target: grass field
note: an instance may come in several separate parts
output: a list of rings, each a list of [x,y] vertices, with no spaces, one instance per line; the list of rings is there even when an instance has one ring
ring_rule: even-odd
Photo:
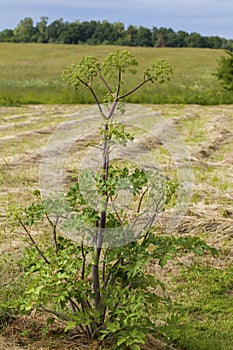
[[[175,325],[171,321],[170,332],[170,345],[151,341],[144,349],[205,350],[233,350],[233,302],[233,160],[233,94],[222,89],[214,74],[217,66],[217,60],[225,53],[221,50],[162,48],[127,48],[135,55],[141,64],[138,76],[154,58],[162,58],[172,65],[174,73],[172,81],[161,86],[149,85],[134,95],[129,102],[144,104],[159,112],[179,134],[191,156],[191,165],[194,176],[194,184],[192,199],[187,213],[175,231],[175,235],[188,235],[199,236],[218,249],[219,257],[215,258],[207,255],[199,259],[190,254],[179,256],[162,270],[156,266],[154,272],[168,284],[167,292],[175,304],[176,311],[183,316]],[[85,339],[69,339],[59,328],[53,329],[49,335],[43,336],[44,315],[34,314],[24,318],[12,312],[11,308],[18,296],[24,292],[24,286],[21,281],[21,273],[17,261],[25,244],[19,230],[11,231],[7,216],[9,206],[16,205],[25,206],[34,199],[32,192],[39,187],[39,165],[43,150],[57,126],[82,109],[92,101],[87,91],[74,91],[66,87],[61,78],[61,74],[65,66],[76,62],[81,56],[92,55],[102,58],[117,47],[109,46],[86,46],[43,44],[16,44],[0,43],[0,197],[0,350],[65,349],[101,349],[96,345],[89,346]],[[147,145],[164,171],[169,174],[175,172],[173,161],[165,147],[148,138]],[[78,156],[74,153],[66,160],[64,177],[74,171],[74,161],[83,156],[81,147],[74,147],[73,151],[79,150]],[[133,86],[139,81],[137,76],[133,76],[126,88]],[[167,218],[165,213],[159,223],[163,229]]]
[[[171,323],[170,349],[189,350],[233,350],[233,305],[232,301],[233,291],[233,166],[232,158],[233,148],[233,105],[208,106],[188,105],[151,105],[159,113],[178,131],[191,155],[191,164],[194,175],[194,191],[188,211],[174,234],[189,234],[201,237],[219,250],[219,257],[213,258],[208,255],[200,258],[190,255],[180,256],[166,267],[155,271],[168,285],[168,293],[172,300],[177,303],[177,310],[183,315],[174,328]],[[54,105],[32,105],[17,107],[0,107],[0,145],[1,149],[0,170],[0,254],[0,330],[0,350],[37,349],[100,349],[96,346],[89,347],[85,339],[69,339],[57,329],[52,331],[49,335],[43,336],[43,317],[36,315],[11,319],[10,307],[16,298],[23,293],[24,287],[21,282],[17,260],[21,253],[24,244],[19,229],[12,233],[6,221],[7,208],[13,204],[27,205],[33,198],[32,191],[38,187],[40,157],[49,138],[57,126],[86,106],[76,105]],[[152,142],[148,145],[152,149],[158,162],[164,171],[173,171],[173,163],[165,153],[162,145]],[[144,349],[166,349],[166,347],[152,342]],[[73,47],[65,47],[67,51],[67,62],[72,61]],[[161,218],[161,226],[166,222],[166,216]],[[51,57],[53,48],[57,50],[58,46],[51,46]],[[3,305],[7,309],[7,313],[1,309]],[[60,67],[65,64],[61,58]],[[51,66],[51,73],[55,68]],[[42,64],[38,59],[38,65]]]
[[[47,104],[60,103],[64,104],[77,103],[93,103],[87,91],[74,91],[70,89],[62,82],[61,74],[65,66],[77,62],[81,56],[93,55],[101,59],[114,50],[116,46],[61,45],[55,44],[26,44],[0,43],[0,105],[11,106],[25,104]],[[132,48],[122,47],[118,49],[127,49],[134,54],[141,64],[138,77],[142,76],[143,71],[155,58],[162,58],[172,65],[174,73],[171,82],[163,85],[149,85],[135,94],[127,101],[138,103],[181,103],[212,105],[233,103],[233,94],[222,89],[219,82],[214,75],[219,57],[223,56],[224,52],[220,50],[185,48]],[[132,76],[131,81],[127,82],[127,86],[134,86],[139,78]]]

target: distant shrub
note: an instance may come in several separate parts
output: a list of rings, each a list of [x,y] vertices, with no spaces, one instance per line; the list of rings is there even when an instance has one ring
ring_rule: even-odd
[[[224,88],[228,90],[233,90],[233,52],[227,51],[226,49],[225,53],[226,52],[228,56],[224,56],[220,58],[218,67],[217,74],[216,74],[218,78],[221,82]]]

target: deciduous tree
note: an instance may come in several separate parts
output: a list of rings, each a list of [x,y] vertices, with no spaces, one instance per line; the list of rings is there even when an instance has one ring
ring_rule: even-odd
[[[221,57],[219,61],[217,72],[217,74],[216,74],[218,78],[221,82],[224,88],[228,90],[233,90],[233,52],[227,51],[226,49],[226,55]]]

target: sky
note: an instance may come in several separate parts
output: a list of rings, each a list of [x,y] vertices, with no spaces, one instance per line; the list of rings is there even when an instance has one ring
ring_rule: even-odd
[[[174,31],[183,30],[189,33],[196,32],[202,35],[211,36],[215,35],[229,39],[233,39],[233,0],[96,0],[0,0],[0,31],[7,29],[12,29],[16,27],[20,21],[26,17],[31,17],[35,25],[43,15],[49,18],[48,23],[61,18],[65,21],[72,22],[79,20],[80,22],[94,20],[100,21],[105,20],[112,23],[118,21],[123,22],[126,28],[130,25],[143,26],[148,28],[161,27],[172,28]]]

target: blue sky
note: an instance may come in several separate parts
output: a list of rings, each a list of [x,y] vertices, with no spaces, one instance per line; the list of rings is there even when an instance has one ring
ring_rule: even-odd
[[[165,27],[174,29],[175,31],[184,30],[189,33],[194,32],[209,36],[213,35],[233,39],[233,0],[122,0],[55,0],[0,0],[0,31],[7,28],[13,29],[24,17],[31,17],[36,25],[42,15],[49,17],[49,23],[57,19],[62,18],[66,21],[71,22],[77,20],[83,21],[98,20],[107,20],[111,22],[119,21],[124,23],[126,27],[130,24],[138,26],[142,25],[148,28],[157,27]]]

